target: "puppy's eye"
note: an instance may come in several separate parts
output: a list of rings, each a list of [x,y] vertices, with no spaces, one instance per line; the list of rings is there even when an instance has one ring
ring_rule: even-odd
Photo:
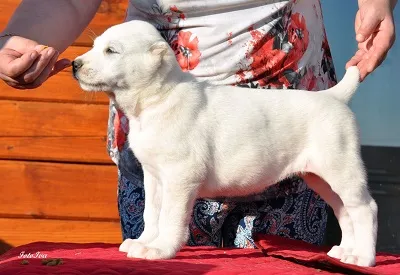
[[[105,53],[108,54],[115,54],[119,52],[115,51],[116,50],[111,47],[109,47],[105,49]]]

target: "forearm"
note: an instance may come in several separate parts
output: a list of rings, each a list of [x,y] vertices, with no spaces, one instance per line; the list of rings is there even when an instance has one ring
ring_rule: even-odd
[[[60,52],[64,51],[82,32],[94,16],[102,0],[92,0],[88,1],[76,0],[23,0],[10,20],[6,28],[2,33],[10,33],[36,41],[41,44],[53,47]],[[0,42],[1,47],[2,41]]]
[[[382,1],[387,1],[389,3],[392,10],[394,9],[398,1],[399,0],[384,0]],[[358,0],[358,2],[359,8],[363,3],[363,2],[367,1],[365,0]]]

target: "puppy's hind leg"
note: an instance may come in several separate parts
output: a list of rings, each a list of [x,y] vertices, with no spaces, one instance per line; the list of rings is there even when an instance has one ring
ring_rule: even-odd
[[[377,206],[370,194],[368,189],[366,175],[363,164],[359,155],[355,153],[349,153],[339,156],[335,162],[327,160],[330,165],[320,170],[319,175],[330,185],[332,189],[340,198],[343,203],[344,207],[352,222],[354,233],[355,246],[351,253],[341,256],[341,262],[363,266],[373,266],[375,263],[377,228]]]
[[[159,231],[158,224],[159,226],[159,217],[161,209],[162,191],[162,187],[161,182],[150,173],[148,171],[145,167],[143,167],[144,178],[145,206],[143,215],[144,223],[144,230],[138,239],[127,239],[120,245],[119,250],[123,252],[129,253],[129,251],[138,251],[144,248],[142,247],[155,239],[158,235]]]
[[[355,247],[355,240],[353,226],[352,221],[349,215],[344,207],[343,203],[339,197],[323,179],[316,175],[311,173],[303,174],[302,177],[310,188],[320,195],[323,200],[329,205],[331,206],[337,219],[339,223],[342,234],[341,242],[339,246],[334,246],[327,254],[331,257],[338,259],[340,259],[345,255],[350,255]]]

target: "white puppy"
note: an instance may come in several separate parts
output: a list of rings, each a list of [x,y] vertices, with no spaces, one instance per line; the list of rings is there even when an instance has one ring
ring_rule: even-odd
[[[377,207],[368,190],[365,170],[360,155],[360,147],[355,117],[347,105],[359,84],[359,70],[355,67],[349,68],[343,80],[333,88],[319,92],[279,90],[253,90],[229,86],[218,86],[196,80],[191,74],[182,72],[171,49],[152,25],[141,21],[132,21],[112,27],[95,40],[93,49],[74,60],[74,74],[84,91],[105,91],[130,120],[129,142],[135,155],[143,166],[145,195],[144,231],[138,240],[125,240],[119,248],[131,257],[153,259],[172,258],[188,239],[188,225],[195,199],[200,197],[241,196],[256,193],[290,176],[299,175],[333,208],[342,230],[341,244],[332,248],[328,254],[344,262],[364,266],[374,266],[377,229]]]

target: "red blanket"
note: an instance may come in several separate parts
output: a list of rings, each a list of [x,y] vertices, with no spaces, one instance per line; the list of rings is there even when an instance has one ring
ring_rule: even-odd
[[[301,275],[316,274],[320,275],[327,274],[400,274],[400,255],[379,254],[377,258],[377,266],[372,268],[362,268],[342,264],[325,256],[325,249],[300,242],[272,236],[259,236],[258,241],[259,249],[219,249],[208,247],[184,247],[173,260],[149,261],[126,258],[126,254],[118,252],[118,245],[114,244],[92,243],[86,244],[56,243],[38,242],[14,248],[0,257],[0,274],[86,274],[178,274],[182,275],[207,274],[292,274]],[[42,260],[44,258],[60,258],[64,261],[61,265],[51,266],[43,265]]]

